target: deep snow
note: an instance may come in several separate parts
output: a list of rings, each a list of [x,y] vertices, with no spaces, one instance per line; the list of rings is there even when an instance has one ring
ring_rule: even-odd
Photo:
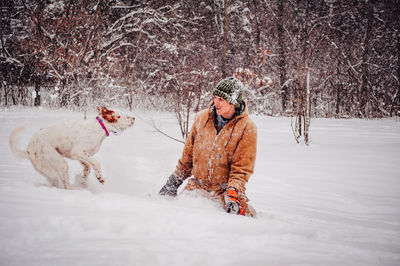
[[[161,129],[179,138],[179,128],[172,113],[136,112],[136,125],[119,135],[106,138],[96,158],[100,161],[106,184],[101,186],[91,174],[88,189],[65,190],[48,187],[46,179],[34,171],[29,161],[13,157],[8,147],[8,135],[16,125],[24,124],[28,127],[21,135],[20,147],[25,147],[32,133],[47,124],[68,119],[83,119],[82,113],[59,110],[17,108],[1,110],[0,175],[0,265],[244,265],[400,265],[400,122],[393,120],[348,120],[314,119],[311,124],[311,147],[295,143],[290,126],[290,118],[252,117],[258,128],[258,152],[255,172],[247,186],[247,194],[259,214],[256,219],[226,214],[215,202],[194,194],[182,194],[172,201],[156,195],[175,166],[184,145],[155,132],[148,123],[154,120]],[[81,170],[79,163],[70,160],[71,182]],[[88,118],[94,119],[94,112]]]

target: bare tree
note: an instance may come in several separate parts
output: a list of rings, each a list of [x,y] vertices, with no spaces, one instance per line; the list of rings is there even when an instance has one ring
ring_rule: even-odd
[[[278,0],[277,27],[278,38],[279,68],[279,86],[281,87],[282,103],[282,111],[284,112],[287,107],[288,95],[287,72],[287,68],[285,48],[284,31],[284,27],[283,23],[284,19],[284,0]]]

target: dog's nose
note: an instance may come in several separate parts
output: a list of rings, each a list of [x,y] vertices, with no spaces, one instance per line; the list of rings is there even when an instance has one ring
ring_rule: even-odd
[[[132,120],[135,121],[135,117],[132,117]]]

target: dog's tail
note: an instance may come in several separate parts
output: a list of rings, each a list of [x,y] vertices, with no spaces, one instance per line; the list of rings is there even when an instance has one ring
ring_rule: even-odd
[[[14,155],[15,156],[21,158],[28,158],[28,155],[26,151],[25,150],[21,150],[16,147],[18,142],[18,134],[22,131],[23,131],[25,127],[23,126],[17,126],[11,133],[9,139],[9,145],[11,150]]]

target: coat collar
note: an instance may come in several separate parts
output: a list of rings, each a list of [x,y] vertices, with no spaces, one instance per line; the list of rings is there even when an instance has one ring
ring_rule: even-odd
[[[244,109],[240,114],[235,116],[233,119],[233,120],[242,118],[248,116],[248,109],[247,104],[245,100],[242,100],[242,101],[244,105]],[[214,119],[213,111],[214,105],[213,101],[209,104],[208,113],[210,118]]]

